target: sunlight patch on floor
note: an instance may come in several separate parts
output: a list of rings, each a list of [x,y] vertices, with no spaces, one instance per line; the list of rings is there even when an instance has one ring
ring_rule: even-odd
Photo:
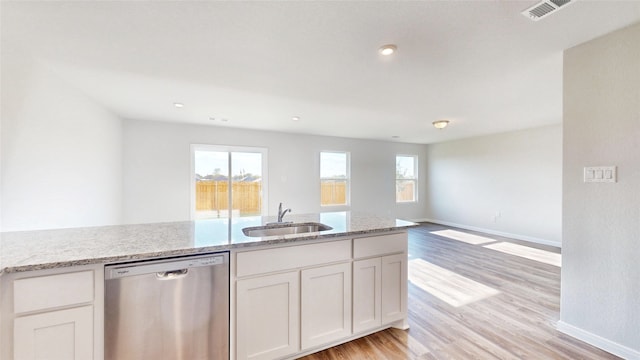
[[[421,289],[455,307],[463,306],[485,298],[501,293],[499,291],[475,281],[421,259],[417,258],[409,261],[409,266],[408,277],[410,282]]]
[[[511,243],[502,242],[498,243],[485,245],[483,247],[502,252],[508,254],[513,255],[548,264],[555,266],[561,267],[561,254],[539,249]]]
[[[497,241],[490,238],[458,231],[449,229],[446,230],[431,231],[431,233],[436,235],[441,236],[471,244],[476,245],[489,243]]]

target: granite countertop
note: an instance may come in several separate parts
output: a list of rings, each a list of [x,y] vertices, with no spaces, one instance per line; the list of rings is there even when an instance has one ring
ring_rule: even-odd
[[[265,237],[247,237],[241,232],[244,227],[258,226],[275,221],[274,217],[247,217],[235,218],[230,225],[228,219],[217,219],[131,225],[122,225],[0,233],[0,274],[89,264],[108,263],[150,258],[194,254],[245,247],[365,234],[403,229],[418,225],[411,222],[367,214],[347,212],[332,212],[327,213],[296,215],[287,215],[285,220],[297,223],[306,222],[318,222],[334,227],[328,231]]]

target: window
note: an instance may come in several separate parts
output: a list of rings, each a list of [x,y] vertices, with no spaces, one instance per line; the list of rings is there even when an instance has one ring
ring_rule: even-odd
[[[349,154],[345,152],[320,152],[320,169],[321,191],[321,206],[331,206],[348,205],[349,195]]]
[[[258,148],[231,147],[207,145],[191,145],[192,159],[192,219],[228,218],[250,216],[255,216],[266,214],[265,207],[267,202],[265,196],[267,192],[266,175],[266,149]]]
[[[417,161],[417,156],[407,155],[396,155],[396,202],[417,202],[417,180],[418,176]]]

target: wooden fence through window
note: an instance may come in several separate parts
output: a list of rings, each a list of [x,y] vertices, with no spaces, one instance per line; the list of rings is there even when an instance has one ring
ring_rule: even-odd
[[[409,180],[396,180],[396,201],[401,202],[408,202],[415,201],[415,192],[414,187],[415,181]]]
[[[228,199],[228,181],[196,181],[196,211],[219,211],[226,212],[229,208]],[[262,191],[262,182],[233,182],[232,185],[233,197],[232,195],[233,206],[232,210],[238,210],[242,216],[251,215],[257,215],[261,213],[262,205],[261,193]],[[346,204],[346,181],[323,181],[321,184],[321,205],[341,205]],[[410,201],[414,200],[414,183],[409,181],[404,181],[396,190],[396,197],[397,201]]]
[[[321,205],[346,205],[346,181],[334,180],[323,180],[321,183]]]
[[[225,211],[229,210],[228,181],[196,181],[196,211]],[[261,193],[262,189],[262,182],[232,182],[232,210],[238,210],[242,216],[249,215],[257,215],[261,213],[262,203]]]

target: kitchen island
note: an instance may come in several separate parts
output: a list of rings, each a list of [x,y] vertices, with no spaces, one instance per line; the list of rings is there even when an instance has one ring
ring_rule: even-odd
[[[102,359],[104,334],[104,264],[230,251],[231,335],[230,354],[233,359],[261,359],[292,358],[326,348],[392,326],[406,329],[406,286],[407,228],[416,225],[410,222],[358,213],[338,212],[287,216],[286,220],[296,222],[320,222],[333,228],[327,231],[264,237],[247,237],[242,232],[242,228],[262,225],[274,221],[272,217],[203,220],[183,222],[2,233],[0,241],[0,330],[2,341],[1,360],[34,358],[36,352],[54,350],[74,354],[77,359]]]

